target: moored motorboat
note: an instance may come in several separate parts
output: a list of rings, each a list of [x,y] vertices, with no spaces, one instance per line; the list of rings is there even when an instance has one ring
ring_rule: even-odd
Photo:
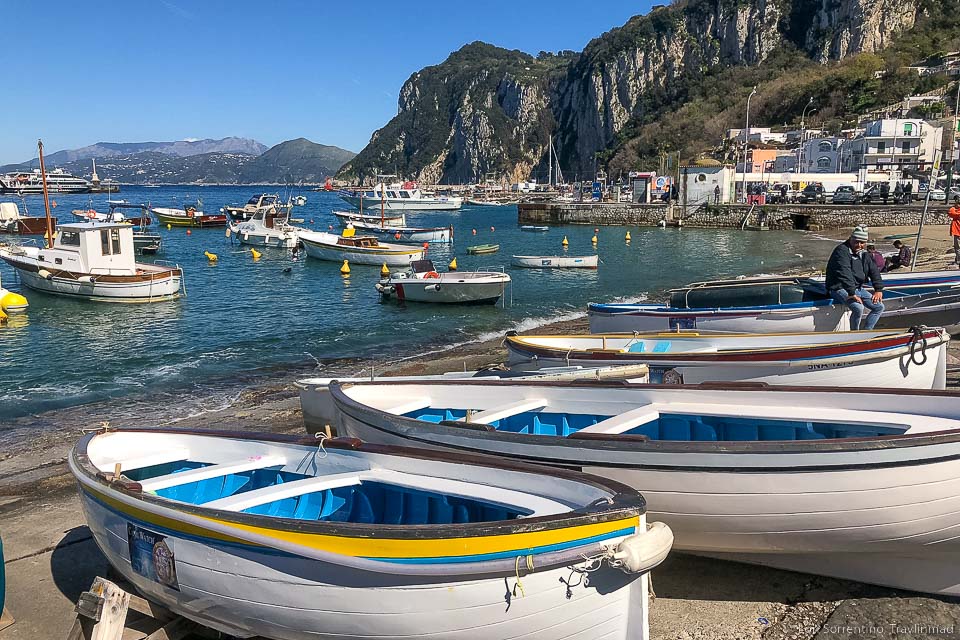
[[[494,304],[502,297],[506,287],[512,281],[508,274],[497,271],[451,271],[440,273],[436,271],[433,262],[429,260],[417,260],[410,263],[410,271],[392,273],[375,285],[378,292],[385,298],[395,297],[400,301],[409,301],[454,304]]]
[[[379,243],[375,237],[354,235],[353,229],[346,229],[342,235],[320,232],[300,231],[299,237],[308,255],[319,259],[339,262],[346,260],[353,264],[382,265],[406,267],[413,261],[423,258],[425,251],[422,247],[413,247],[406,245]]]
[[[230,221],[237,222],[243,222],[252,218],[255,213],[272,211],[276,214],[289,214],[292,207],[292,202],[284,203],[280,200],[279,195],[263,193],[261,194],[256,194],[249,199],[247,203],[242,206],[226,206],[220,209],[221,213],[229,217]]]
[[[622,363],[643,363],[649,365],[651,382],[694,383],[709,381],[751,381],[779,384],[837,387],[870,386],[883,388],[944,389],[946,382],[946,365],[949,336],[943,329],[777,334],[726,334],[704,335],[694,332],[526,336],[508,335],[505,340],[511,368],[533,371],[543,366],[569,365],[598,366]]]
[[[330,391],[337,408],[339,432],[373,441],[445,448],[464,454],[475,452],[568,466],[615,479],[643,490],[651,516],[668,524],[675,532],[677,550],[930,593],[960,595],[960,451],[960,394],[941,391],[800,388],[720,383],[685,386],[470,381],[455,382],[331,384]]]
[[[133,226],[128,224],[91,222],[59,225],[50,248],[22,245],[0,248],[0,258],[16,270],[24,287],[52,294],[110,302],[159,302],[179,297],[182,285],[182,272],[179,267],[136,262]]]
[[[197,207],[190,205],[186,205],[182,208],[156,207],[149,207],[148,211],[157,217],[158,221],[162,224],[174,226],[199,227],[227,226],[227,215],[222,213],[205,213]]]
[[[581,268],[596,269],[598,265],[598,255],[578,256],[533,256],[513,255],[511,264],[515,267],[544,269],[549,268]]]
[[[783,333],[845,331],[849,329],[849,310],[844,306],[836,305],[830,300],[822,300],[774,305],[715,308],[685,308],[651,304],[613,303],[605,304],[591,303],[588,307],[590,333],[647,332],[693,329],[708,331],[740,333]]]
[[[341,226],[345,227],[352,222],[364,222],[380,226],[381,223],[388,226],[398,226],[403,227],[407,224],[405,212],[393,212],[382,215],[370,215],[352,211],[343,211],[335,210],[331,213],[337,218],[338,222]]]
[[[109,208],[109,212],[99,212],[92,208],[72,210],[72,214],[79,221],[92,221],[103,222],[124,223],[142,227],[149,226],[153,220],[146,212],[148,206],[130,203],[123,200],[111,200],[107,203]],[[129,216],[124,213],[124,209],[136,209],[141,214]]]
[[[0,202],[0,233],[27,235],[45,235],[47,232],[46,217],[21,216],[18,205],[12,202]],[[51,227],[55,228],[57,220],[54,216],[51,220]]]
[[[241,244],[257,246],[285,248],[292,248],[299,245],[299,235],[304,229],[289,224],[289,208],[260,208],[246,221],[229,223],[227,235],[231,237],[235,236]]]
[[[69,468],[78,481],[82,507],[93,538],[110,563],[146,597],[187,618],[233,636],[281,639],[424,637],[565,639],[602,637],[621,640],[647,639],[647,573],[668,555],[673,538],[668,526],[646,522],[642,495],[618,483],[568,471],[504,462],[491,458],[368,445],[354,440],[306,440],[282,435],[134,429],[85,434],[69,457]]]
[[[454,231],[452,225],[444,227],[420,227],[392,226],[384,223],[348,220],[346,226],[350,228],[354,228],[366,235],[372,235],[385,240],[403,243],[452,243],[454,238]]]

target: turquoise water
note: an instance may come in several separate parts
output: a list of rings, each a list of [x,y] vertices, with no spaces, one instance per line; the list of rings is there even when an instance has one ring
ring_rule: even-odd
[[[313,372],[346,373],[395,361],[419,353],[500,334],[509,329],[528,330],[549,321],[582,315],[590,301],[638,300],[663,289],[699,279],[778,270],[825,257],[831,245],[801,233],[682,229],[630,228],[632,243],[624,242],[626,227],[601,227],[598,234],[601,265],[597,271],[546,271],[509,268],[511,254],[560,255],[562,237],[569,238],[568,255],[592,253],[593,226],[567,226],[536,234],[518,230],[515,206],[465,207],[459,212],[409,213],[408,224],[426,226],[455,225],[455,245],[431,245],[428,254],[442,271],[455,255],[461,271],[487,267],[506,268],[513,280],[503,307],[463,307],[381,302],[374,288],[380,268],[354,265],[348,278],[339,274],[339,264],[302,257],[293,262],[290,250],[264,249],[260,261],[225,237],[223,229],[160,229],[165,251],[155,258],[179,263],[184,269],[188,297],[179,301],[145,305],[122,305],[63,299],[25,290],[31,308],[0,331],[0,421],[9,436],[24,429],[55,428],[65,420],[155,423],[227,405],[242,389]],[[116,198],[173,207],[202,198],[206,212],[246,200],[257,191],[276,192],[277,187],[126,187]],[[309,202],[293,213],[312,229],[338,228],[330,210],[349,208],[332,193],[304,192]],[[91,195],[55,195],[60,222],[72,221],[71,209],[90,207]],[[467,245],[499,242],[499,254],[467,256]],[[13,271],[2,263],[0,277],[7,288],[20,288]],[[43,215],[42,197],[32,196],[25,201],[32,215]],[[92,196],[93,207],[106,211],[106,195]],[[218,254],[218,263],[209,264],[204,251]]]

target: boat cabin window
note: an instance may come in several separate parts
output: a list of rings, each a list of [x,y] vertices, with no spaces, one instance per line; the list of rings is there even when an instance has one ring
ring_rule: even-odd
[[[395,199],[398,197],[395,191],[388,191],[387,193],[387,197]]]
[[[259,196],[253,196],[248,202],[247,204],[254,205],[258,205],[259,203]]]
[[[105,229],[101,231],[101,251],[102,255],[117,255],[121,253],[120,242],[120,229]]]
[[[410,192],[408,191],[401,191],[400,194],[402,198],[407,198],[408,200],[411,196]]]
[[[61,246],[80,246],[80,237],[79,233],[70,231],[61,231],[59,242]]]
[[[363,197],[369,198],[373,198],[377,196],[376,195],[375,192],[369,191],[371,192],[365,192],[363,193]]]

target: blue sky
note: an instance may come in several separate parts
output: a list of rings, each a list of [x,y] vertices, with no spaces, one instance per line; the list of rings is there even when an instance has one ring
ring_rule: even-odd
[[[0,110],[5,129],[0,139],[0,165],[35,158],[36,140],[41,137],[48,152],[85,146],[100,141],[122,142],[157,141],[234,136],[254,138],[269,146],[298,136],[360,152],[373,132],[396,114],[399,87],[414,71],[443,61],[449,53],[475,40],[536,54],[540,50],[582,49],[588,41],[652,6],[602,0],[587,5],[569,0],[533,3],[518,1],[459,2],[424,0],[408,4],[381,1],[323,3],[302,1],[195,0],[47,1],[39,4],[20,0],[4,0],[0,56],[7,68]]]

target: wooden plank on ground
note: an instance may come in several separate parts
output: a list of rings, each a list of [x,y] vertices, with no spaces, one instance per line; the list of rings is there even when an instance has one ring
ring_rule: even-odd
[[[111,582],[97,576],[90,591],[94,594],[99,594],[103,600],[99,621],[94,625],[90,640],[121,640],[125,626],[126,617],[129,605],[130,594]]]

